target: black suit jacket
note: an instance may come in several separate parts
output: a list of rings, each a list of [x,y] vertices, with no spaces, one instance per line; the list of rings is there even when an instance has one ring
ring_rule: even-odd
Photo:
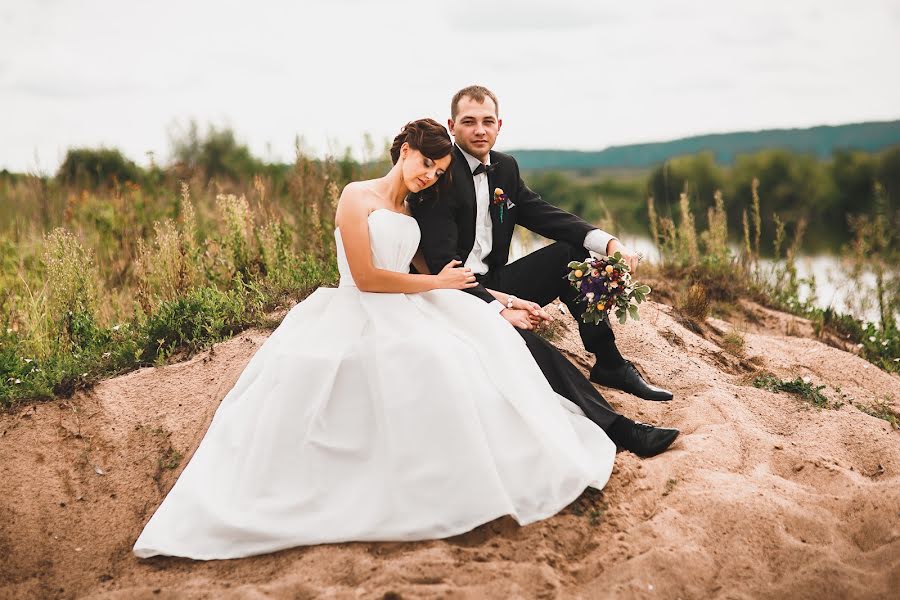
[[[582,219],[548,203],[526,186],[520,175],[519,166],[512,156],[498,152],[490,151],[491,167],[488,172],[489,200],[493,199],[496,188],[501,188],[509,200],[504,207],[501,222],[500,205],[492,202],[489,209],[492,221],[492,249],[485,262],[490,270],[507,265],[513,232],[516,224],[550,239],[567,242],[577,247],[581,247],[588,232],[595,228]],[[426,262],[432,273],[438,273],[450,260],[455,259],[465,262],[474,245],[476,226],[476,203],[473,177],[467,161],[459,149],[455,146],[453,163],[450,168],[451,182],[449,188],[439,192],[435,187],[412,199],[411,210],[421,229],[421,247]],[[481,285],[465,290],[490,303],[494,297]]]

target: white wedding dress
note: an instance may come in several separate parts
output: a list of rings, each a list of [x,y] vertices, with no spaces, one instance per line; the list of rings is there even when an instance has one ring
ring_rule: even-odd
[[[438,290],[416,294],[366,293],[354,286],[338,230],[336,240],[341,279],[339,288],[321,288],[293,308],[244,369],[234,388],[225,396],[193,457],[132,548],[136,556],[170,555],[202,559],[226,559],[261,554],[300,545],[353,541],[404,541],[440,538],[459,534],[506,514],[524,525],[551,516],[578,497],[587,486],[604,487],[611,472],[616,448],[602,430],[582,415],[576,406],[553,392],[518,334],[499,314],[480,299],[458,290]],[[419,228],[413,217],[379,208],[368,216],[373,261],[378,268],[406,272],[419,243]]]

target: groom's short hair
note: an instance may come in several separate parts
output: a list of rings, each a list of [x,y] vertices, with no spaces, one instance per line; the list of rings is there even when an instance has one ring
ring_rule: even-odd
[[[451,104],[451,119],[455,120],[458,112],[458,103],[462,98],[467,96],[476,102],[483,103],[486,97],[490,98],[493,102],[499,117],[499,104],[495,94],[485,87],[477,85],[472,85],[459,90],[453,97]]]

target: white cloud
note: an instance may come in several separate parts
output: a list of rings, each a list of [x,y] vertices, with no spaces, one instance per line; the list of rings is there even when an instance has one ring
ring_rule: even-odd
[[[167,155],[167,130],[193,117],[201,123],[229,124],[258,154],[289,161],[298,133],[317,151],[361,142],[364,131],[379,140],[392,136],[404,121],[426,115],[446,120],[450,95],[459,88],[478,81],[499,94],[504,125],[499,146],[593,148],[710,132],[898,118],[900,82],[893,74],[900,51],[900,14],[894,1],[826,2],[746,1],[714,4],[698,0],[629,3],[455,1],[437,4],[418,2],[215,2],[209,0],[145,3],[55,1],[0,7],[0,168],[54,170],[69,145],[114,145],[141,162],[148,150]]]

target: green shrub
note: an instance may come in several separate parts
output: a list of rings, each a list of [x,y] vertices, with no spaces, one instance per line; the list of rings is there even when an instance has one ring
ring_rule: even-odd
[[[144,342],[141,360],[147,364],[167,359],[177,351],[181,350],[193,353],[235,334],[259,317],[252,304],[247,304],[248,298],[235,290],[222,291],[211,287],[201,287],[189,291],[185,296],[164,302],[159,307],[157,311],[148,317],[145,327]]]
[[[124,157],[119,150],[104,148],[95,149],[87,148],[68,149],[64,160],[56,173],[56,178],[60,183],[85,188],[96,188],[128,182],[139,183],[143,178],[143,172],[134,162]]]
[[[238,142],[233,131],[228,128],[220,129],[212,125],[208,126],[206,134],[202,136],[196,123],[192,121],[187,130],[180,135],[172,138],[173,155],[177,161],[207,181],[211,179],[219,179],[236,181],[249,179],[258,174],[265,173],[270,170],[264,163],[253,156],[247,146]]]

